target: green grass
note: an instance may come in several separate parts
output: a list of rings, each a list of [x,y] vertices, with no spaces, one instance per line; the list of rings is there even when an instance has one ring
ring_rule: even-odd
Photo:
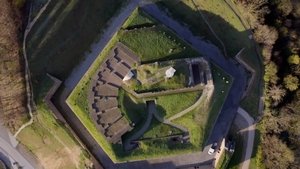
[[[40,160],[42,165],[46,165],[45,160],[53,160],[53,165],[56,161],[56,157],[66,162],[59,164],[59,168],[83,168],[86,162],[90,162],[89,159],[89,155],[81,147],[70,131],[63,125],[56,120],[48,106],[44,103],[43,99],[53,83],[50,78],[45,78],[42,82],[37,95],[35,95],[35,99],[37,104],[37,109],[34,116],[34,122],[30,126],[23,129],[17,138],[20,142],[22,144],[32,153]],[[76,162],[72,161],[72,158],[78,158],[78,166],[76,166]],[[74,151],[72,154],[68,153],[69,150]]]
[[[122,37],[121,35],[120,41],[126,45],[138,55],[140,56],[142,62],[153,62],[153,61],[174,59],[190,57],[196,57],[200,55],[194,50],[180,39],[168,29],[162,26],[158,26],[154,28],[140,29],[132,31],[122,32]]]
[[[214,92],[209,105],[206,105],[202,107],[197,108],[189,113],[185,115],[180,118],[174,120],[173,122],[183,126],[189,130],[190,134],[190,141],[192,145],[193,145],[195,149],[202,149],[204,144],[208,137],[213,127],[217,117],[220,112],[223,105],[230,89],[232,81],[230,76],[226,74],[219,68],[211,63],[212,74],[214,82],[215,87]],[[227,80],[230,83],[226,83]],[[225,77],[225,79],[222,78]]]
[[[135,91],[139,93],[153,91],[158,91],[174,89],[183,88],[187,87],[189,82],[189,78],[190,74],[188,64],[181,60],[177,61],[167,62],[160,62],[159,65],[154,63],[148,64],[144,64],[138,67],[137,70],[137,78],[141,83],[137,82],[130,85]],[[165,71],[169,68],[172,66],[176,71],[173,77],[168,79],[165,79]]]
[[[264,165],[263,160],[264,160],[263,156],[263,152],[261,144],[261,136],[260,131],[263,124],[259,125],[257,125],[255,132],[254,144],[253,149],[252,156],[251,156],[249,169],[265,169],[266,167]]]
[[[157,120],[154,118],[153,118],[150,126],[148,130],[144,133],[143,138],[158,138],[171,135],[180,134],[182,133],[182,131],[178,129],[173,127],[166,124],[161,123]]]
[[[128,24],[125,23],[123,26],[123,28],[129,29],[132,28],[145,25],[155,25],[157,22],[147,14],[140,9],[139,8],[137,9],[133,12],[128,20],[129,20]]]
[[[126,117],[130,122],[134,122],[136,124],[144,119],[146,119],[147,114],[146,111],[146,104],[140,100],[135,99],[131,99],[134,97],[132,96],[130,96],[129,93],[128,93],[122,89],[121,90],[120,88],[119,93],[118,101],[122,111]]]
[[[157,97],[156,100],[157,105],[158,109],[158,112],[162,118],[168,118],[186,109],[194,104],[198,99],[201,95],[201,91],[197,91],[195,92],[191,92],[176,94],[169,95]]]
[[[204,0],[195,0],[196,3],[200,8],[205,17],[215,32],[220,38],[223,42],[225,46],[227,53],[228,57],[234,57],[242,48],[246,48],[245,49],[242,55],[242,59],[248,64],[256,71],[256,75],[254,83],[250,90],[249,94],[242,102],[242,107],[250,113],[254,118],[258,113],[259,99],[261,91],[262,83],[262,65],[260,57],[255,51],[255,45],[248,37],[249,33],[247,29],[244,28],[241,22],[233,11],[227,5],[224,1],[216,0],[212,0],[208,1]],[[176,19],[189,25],[191,30],[194,34],[202,37],[205,39],[210,41],[217,46],[222,50],[224,49],[221,44],[211,32],[194,5],[191,0],[185,0],[178,2],[167,0],[159,3],[160,7],[164,8],[167,7],[171,13]],[[226,30],[226,33],[223,31]]]
[[[231,156],[232,155],[227,152],[225,150],[221,155],[221,156],[218,163],[216,167],[216,169],[227,169],[227,166],[230,160]]]
[[[46,72],[51,74],[61,79],[65,79],[71,71],[84,57],[84,52],[89,51],[92,43],[100,37],[102,32],[105,28],[109,20],[120,8],[125,2],[121,0],[112,1],[108,0],[95,1],[91,0],[87,0],[83,1],[79,0],[71,0],[67,1],[53,0],[46,9],[35,24],[27,38],[27,52],[31,73],[33,80],[34,86],[38,86],[39,80],[44,76]]]
[[[136,31],[128,32],[121,31],[116,34],[107,45],[104,50],[96,59],[90,68],[85,74],[68,98],[67,103],[76,115],[91,134],[98,143],[114,162],[130,160],[146,159],[156,157],[179,154],[190,152],[198,151],[193,144],[197,144],[196,148],[202,148],[203,140],[209,131],[205,130],[211,130],[211,126],[207,127],[204,125],[208,124],[212,125],[222,105],[221,103],[224,102],[224,98],[227,92],[227,87],[229,84],[225,85],[221,83],[216,88],[225,90],[223,94],[218,93],[214,98],[217,104],[213,105],[209,115],[207,112],[202,112],[202,116],[206,119],[205,123],[197,123],[200,121],[194,120],[195,114],[199,114],[199,110],[194,113],[188,113],[187,117],[193,117],[184,119],[184,125],[189,124],[192,131],[192,136],[198,140],[188,144],[170,143],[167,139],[152,141],[142,141],[140,148],[128,153],[124,152],[122,146],[117,144],[115,145],[108,143],[104,136],[96,129],[95,125],[90,117],[88,112],[87,93],[91,82],[91,78],[96,72],[100,65],[119,39],[122,41],[124,39],[128,40],[129,33],[135,32],[135,38],[138,38],[137,42],[131,43],[135,48],[134,52],[138,53],[137,50],[151,52],[146,54],[146,56],[140,55],[144,61],[173,59],[190,56],[190,57],[199,56],[195,51],[178,39],[172,34],[171,38],[176,39],[175,42],[169,39],[167,35],[169,32],[165,27],[157,27],[154,29],[144,29]],[[137,103],[142,103],[138,100],[134,99],[128,95],[120,93],[119,102],[123,100],[123,106],[122,110],[125,110],[125,116],[133,121],[134,121],[134,116],[140,112],[143,106],[135,108],[130,105],[133,104],[137,101]],[[172,50],[178,52],[170,57],[169,53],[169,49],[162,49],[168,45],[172,45],[168,47],[178,47],[178,51]],[[143,122],[145,115],[141,115],[138,119],[138,115],[135,120],[139,120]],[[144,43],[143,49],[138,48],[140,42]],[[149,42],[156,45],[154,47],[150,45],[145,45],[145,42]],[[135,41],[131,34],[129,42]],[[148,36],[152,38],[149,39],[142,39]],[[170,111],[175,111],[171,108],[166,108]],[[225,75],[224,74],[220,69],[220,75]],[[170,129],[164,129],[166,126],[161,127],[166,131]],[[129,46],[132,50],[132,45],[124,44]],[[161,39],[162,37],[163,41],[156,41]],[[184,45],[186,49],[182,51]],[[199,129],[204,130],[200,133]],[[167,33],[160,32],[162,30]],[[127,133],[124,137],[128,137]],[[201,133],[204,135],[200,137]],[[129,21],[124,24],[130,23]]]

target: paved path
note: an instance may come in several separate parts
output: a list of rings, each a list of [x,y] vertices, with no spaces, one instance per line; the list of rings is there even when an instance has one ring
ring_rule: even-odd
[[[171,122],[170,120],[162,118],[158,113],[157,111],[155,102],[151,102],[148,106],[150,107],[151,106],[153,110],[153,114],[156,119],[161,123],[163,123],[167,125],[169,125],[180,130],[185,133],[188,133],[188,130],[184,127]]]
[[[198,100],[191,106],[180,112],[168,118],[168,121],[171,121],[181,117],[195,109],[197,107],[202,105],[207,104],[210,99],[212,95],[214,90],[214,86],[206,86]]]
[[[0,123],[0,154],[1,152],[2,156],[5,156],[9,159],[5,162],[9,162],[12,163],[16,162],[25,169],[32,169],[36,168],[34,162],[32,161],[28,161],[28,160],[24,158],[23,154],[20,153],[17,149],[18,142],[15,139],[9,131],[4,127]],[[16,167],[15,165],[13,168]]]
[[[241,169],[248,169],[249,167],[252,153],[254,140],[255,134],[255,126],[253,118],[243,109],[242,108],[238,108],[238,115],[242,117],[246,122],[248,124],[243,124],[247,127],[239,131],[242,132],[247,132],[247,137],[246,148],[245,153],[243,156],[243,160],[242,158],[243,163],[241,165]]]

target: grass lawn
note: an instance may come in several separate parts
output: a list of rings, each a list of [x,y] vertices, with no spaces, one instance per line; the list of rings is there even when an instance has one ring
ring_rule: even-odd
[[[129,93],[128,93],[122,89],[121,90],[120,88],[119,93],[118,101],[121,108],[121,110],[130,122],[134,122],[136,124],[146,118],[147,114],[146,105],[142,100],[134,100],[132,95],[131,97]]]
[[[180,112],[193,105],[198,99],[201,95],[201,91],[194,91],[196,92],[191,92],[185,93],[175,94],[157,97],[156,100],[158,111],[161,117],[166,118],[168,118]]]
[[[216,167],[216,169],[227,169],[227,166],[231,158],[231,154],[227,153],[229,152],[224,151],[221,155],[221,156],[218,163]]]
[[[84,168],[84,165],[90,163],[89,157],[87,153],[83,150],[79,144],[67,128],[60,123],[56,121],[51,111],[47,106],[42,100],[48,90],[52,84],[52,82],[50,79],[46,79],[40,84],[44,87],[39,91],[39,95],[36,97],[37,109],[33,124],[26,128],[19,134],[17,139],[31,152],[36,156],[41,164],[46,168]]]
[[[233,57],[243,48],[245,48],[241,58],[255,70],[257,70],[255,80],[248,96],[243,100],[242,105],[251,115],[255,117],[258,112],[258,107],[260,94],[262,85],[261,86],[262,74],[262,64],[259,57],[255,51],[255,45],[248,37],[249,33],[247,29],[245,29],[240,21],[234,12],[227,5],[225,1],[215,0],[205,1],[207,0],[195,0],[196,5],[198,5],[211,26],[215,32],[223,42],[226,48],[227,54],[229,57]],[[216,45],[222,50],[223,48],[221,44],[215,37],[211,32],[194,5],[191,0],[175,1],[167,0],[159,3],[160,7],[167,8],[176,19],[189,25],[191,30],[194,34],[202,37],[205,39],[210,41]],[[226,30],[226,33],[223,31]]]
[[[182,131],[178,129],[173,127],[166,124],[161,123],[157,120],[154,118],[153,118],[150,126],[148,130],[144,133],[143,138],[158,138],[171,135],[180,134],[182,133]]]
[[[78,0],[60,1],[62,0],[52,0],[47,8],[35,24],[27,38],[27,51],[32,78],[34,86],[38,86],[40,78],[44,76],[46,72],[51,74],[60,79],[65,79],[77,63],[78,64],[84,57],[84,53],[90,50],[91,44],[101,36],[102,30],[106,27],[109,20],[121,7],[126,1],[120,0],[113,1],[107,0],[101,0],[97,1],[89,0],[82,1]]]
[[[157,22],[147,14],[140,9],[139,8],[135,10],[132,14],[128,20],[122,27],[122,28],[129,29],[130,29],[147,25],[153,25],[157,24]]]
[[[212,74],[215,86],[214,92],[210,102],[210,106],[197,108],[191,112],[185,115],[180,118],[174,120],[173,122],[183,126],[189,130],[190,134],[190,141],[192,145],[193,145],[195,149],[202,149],[204,144],[208,137],[214,125],[214,123],[221,109],[229,91],[231,84],[231,78],[226,74],[219,68],[211,64]],[[226,83],[227,79],[229,82],[228,84]],[[225,79],[222,78],[225,77]]]
[[[165,28],[166,27],[158,26],[150,29],[140,29],[133,31],[124,32],[124,30],[119,31],[111,40],[100,54],[72,92],[67,100],[68,104],[76,115],[99,144],[110,157],[113,161],[117,162],[131,160],[145,159],[167,155],[176,154],[180,154],[200,150],[195,148],[194,144],[202,148],[203,139],[209,131],[205,133],[206,129],[210,130],[212,126],[206,127],[205,125],[215,120],[216,116],[220,109],[224,100],[229,85],[219,84],[216,91],[218,92],[214,98],[213,103],[217,103],[210,109],[210,115],[206,112],[202,112],[202,115],[205,119],[207,123],[202,123],[201,127],[199,127],[199,121],[194,121],[194,113],[189,113],[184,117],[193,117],[191,118],[183,118],[184,125],[190,124],[192,131],[192,137],[196,137],[197,141],[194,141],[190,144],[186,144],[170,143],[167,139],[152,141],[141,141],[140,148],[128,153],[124,152],[121,145],[115,145],[108,143],[103,135],[99,133],[90,117],[88,112],[87,93],[91,81],[91,77],[95,74],[100,65],[119,39],[121,42],[128,41],[132,46],[125,43],[127,45],[135,52],[140,55],[143,61],[147,61],[173,59],[190,56],[191,57],[200,56],[195,51],[178,39]],[[145,114],[140,113],[144,107],[140,100],[131,99],[129,95],[120,93],[119,101],[123,101],[123,109],[127,118],[133,121],[143,121]],[[154,130],[163,129],[166,133],[171,129],[165,129],[167,126],[153,126]],[[175,111],[169,104],[165,107],[169,111]],[[220,76],[222,75],[226,76],[222,71],[218,69]],[[130,105],[138,103],[139,106],[135,108]],[[168,54],[171,47],[174,53]],[[199,94],[193,94],[194,100]],[[138,51],[146,53],[142,56]],[[193,103],[185,102],[186,106]],[[140,48],[141,43],[143,43],[143,48]],[[222,88],[224,93],[220,94]],[[202,132],[203,137],[199,138]],[[199,128],[204,131],[199,132]],[[178,96],[177,100],[182,99]],[[125,24],[130,24],[130,22],[126,22]],[[169,34],[172,39],[169,39]],[[149,45],[149,43],[154,45],[155,46]],[[182,103],[179,104],[181,107]],[[164,100],[162,100],[163,105]]]
[[[188,87],[190,74],[188,64],[181,60],[180,61],[160,62],[156,64],[158,62],[148,64],[144,64],[138,67],[137,70],[137,79],[140,81],[138,82],[134,79],[131,80],[137,82],[132,82],[130,86],[138,93],[144,92],[155,91],[159,91],[173,89],[183,88]],[[171,78],[165,79],[165,73],[168,68],[173,67],[176,71],[173,77]]]
[[[190,57],[196,57],[200,55],[188,45],[185,43],[169,30],[163,26],[157,26],[153,28],[138,29],[131,31],[126,31],[128,32],[123,31],[120,40],[123,43],[136,53],[136,54],[140,56],[142,62],[147,63],[145,62],[150,62],[174,59]]]
[[[266,167],[264,165],[263,160],[264,160],[261,143],[261,136],[260,131],[263,126],[262,126],[263,124],[259,125],[257,125],[255,132],[255,136],[253,150],[251,158],[250,163],[249,169],[265,169]]]

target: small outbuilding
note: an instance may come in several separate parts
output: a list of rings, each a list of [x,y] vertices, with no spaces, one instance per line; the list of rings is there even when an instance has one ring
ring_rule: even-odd
[[[170,68],[166,70],[165,75],[166,78],[170,78],[173,77],[176,71],[173,67],[170,67]]]
[[[123,79],[123,81],[126,81],[131,79],[134,75],[135,74],[131,71],[129,71],[125,76]]]

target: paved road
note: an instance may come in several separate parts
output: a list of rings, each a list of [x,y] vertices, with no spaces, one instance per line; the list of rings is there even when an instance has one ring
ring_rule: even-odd
[[[243,162],[241,165],[241,169],[248,169],[249,167],[252,153],[254,140],[255,134],[255,126],[253,118],[243,109],[242,108],[238,108],[238,116],[239,116],[245,120],[243,121],[247,122],[243,125],[242,126],[243,129],[238,132],[245,132],[247,133],[246,150],[244,151],[245,153],[242,160]]]
[[[240,101],[246,86],[247,79],[246,73],[244,69],[240,65],[239,67],[237,62],[233,60],[226,60],[218,48],[214,45],[206,42],[199,37],[193,35],[191,31],[186,27],[182,25],[175,20],[169,17],[155,5],[151,4],[145,4],[142,8],[149,14],[164,24],[176,33],[180,37],[193,46],[194,49],[203,54],[205,58],[220,67],[234,78],[232,86],[230,90],[226,101],[225,102],[218,118],[203,153],[200,158],[210,160],[212,157],[206,154],[206,152],[214,141],[218,141],[220,142],[223,137],[226,136],[229,129],[236,115],[237,110],[239,106]]]
[[[34,169],[35,164],[32,163],[34,162],[26,160],[24,157],[17,149],[18,142],[15,139],[9,131],[4,127],[0,124],[0,154],[2,157],[6,157],[5,162],[8,163],[12,163],[16,162],[25,169]],[[16,167],[15,165],[13,168]]]

